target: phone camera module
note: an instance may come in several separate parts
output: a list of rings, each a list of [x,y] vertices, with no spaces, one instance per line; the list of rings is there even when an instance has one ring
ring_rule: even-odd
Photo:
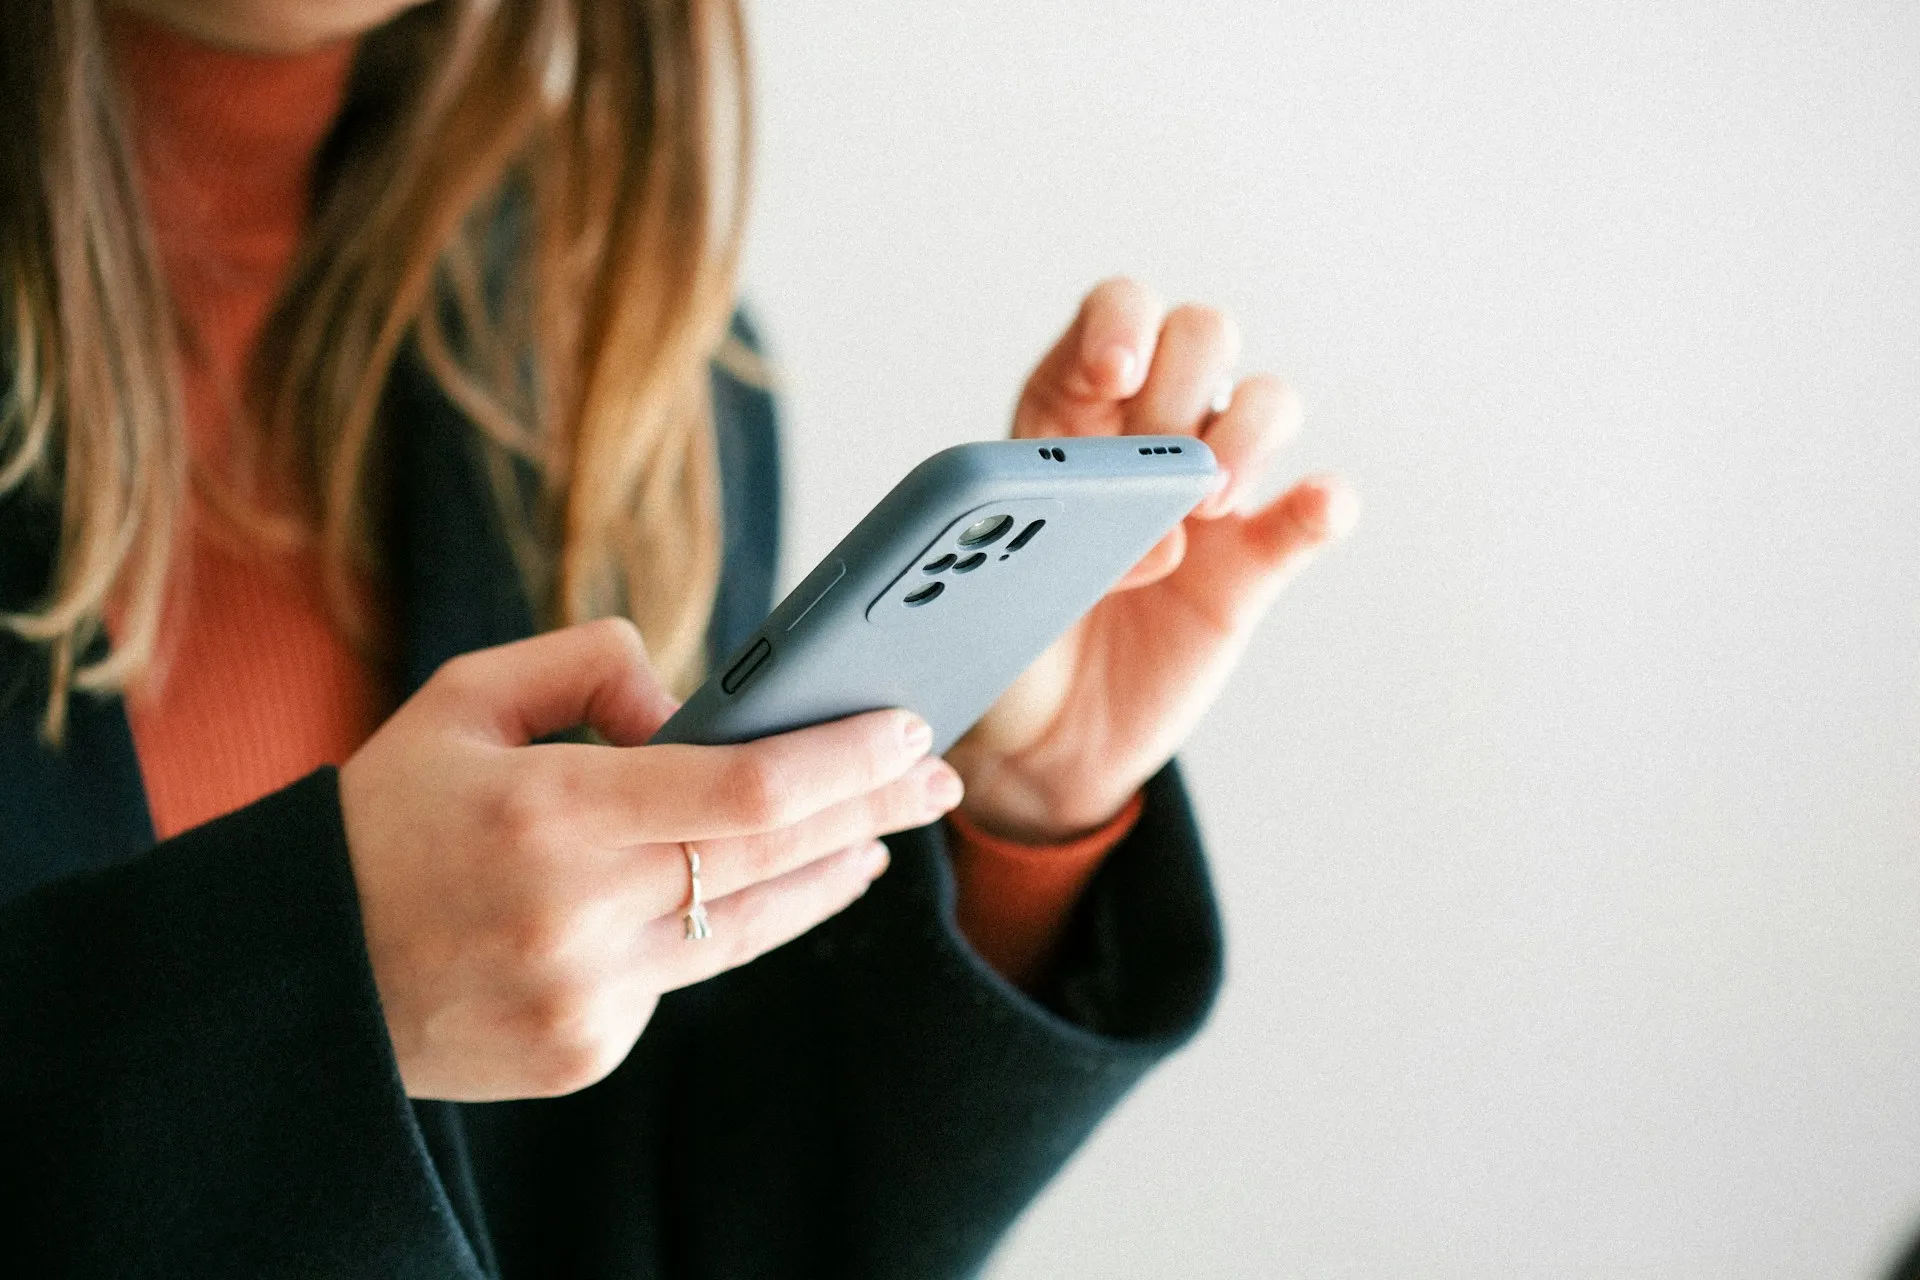
[[[1005,514],[996,514],[977,521],[961,533],[958,543],[961,548],[968,549],[983,547],[991,544],[1003,536],[1013,527],[1013,517]]]
[[[1005,551],[1010,554],[1018,551],[1027,545],[1042,529],[1046,523],[1046,519],[1036,519],[1026,526],[1021,533],[1005,546]]]

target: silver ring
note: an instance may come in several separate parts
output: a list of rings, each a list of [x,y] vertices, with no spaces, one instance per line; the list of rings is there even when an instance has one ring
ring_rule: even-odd
[[[704,902],[703,886],[700,877],[700,855],[689,844],[682,842],[681,846],[687,863],[691,887],[691,901],[683,917],[685,940],[698,941],[708,939],[712,933],[709,917]]]

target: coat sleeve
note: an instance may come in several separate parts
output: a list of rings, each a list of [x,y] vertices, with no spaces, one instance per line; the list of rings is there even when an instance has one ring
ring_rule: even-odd
[[[939,825],[893,838],[894,866],[857,905],[788,948],[685,994],[699,1002],[671,1009],[684,1049],[666,1133],[675,1171],[668,1197],[685,1231],[677,1269],[691,1276],[768,1273],[928,1279],[972,1275],[1025,1206],[1131,1087],[1200,1027],[1218,990],[1222,971],[1222,936],[1194,822],[1174,766],[1150,781],[1140,822],[1104,865],[1076,910],[1058,979],[1038,1000],[1014,988],[972,951],[955,925],[953,885]],[[820,1175],[800,1185],[776,1181],[766,1156],[782,1150]],[[791,1219],[765,1237],[783,1250],[810,1238],[810,1253],[750,1258],[753,1239],[782,1214]]]
[[[370,970],[331,768],[104,871],[49,883],[0,909],[0,1210],[10,1257],[28,1263],[20,1273],[140,1276],[479,1276],[473,1253],[447,1201],[398,1078]]]
[[[995,974],[965,943],[954,924],[952,881],[934,827],[902,850],[905,871],[891,893],[862,904],[875,932],[872,952],[838,966],[847,1035],[848,1204],[858,1223],[858,1272],[878,1276],[968,1274],[982,1264],[994,1243],[1097,1124],[1153,1065],[1192,1036],[1210,1008],[1223,971],[1220,927],[1185,793],[1171,767],[1149,785],[1141,822],[1111,855],[1079,908],[1065,961],[1044,1004],[1028,998]]]

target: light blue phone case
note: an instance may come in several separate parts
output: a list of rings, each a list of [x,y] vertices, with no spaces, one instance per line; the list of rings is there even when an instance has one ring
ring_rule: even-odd
[[[653,743],[736,743],[881,707],[906,706],[932,724],[936,754],[956,741],[1049,644],[1085,614],[1116,581],[1211,490],[1218,469],[1208,448],[1190,436],[1122,436],[964,444],[941,451],[914,468],[771,613],[758,629],[654,736]]]

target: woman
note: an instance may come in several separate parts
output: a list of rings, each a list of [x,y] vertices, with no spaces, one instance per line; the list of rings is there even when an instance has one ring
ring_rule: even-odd
[[[1216,403],[1236,356],[1228,322],[1120,280],[1098,287],[1028,383],[1012,424],[1018,435],[1202,432],[1228,481],[940,761],[913,715],[882,711],[733,748],[641,746],[714,656],[737,644],[769,605],[776,489],[771,414],[744,324],[729,321],[744,151],[739,14],[718,0],[559,0],[521,5],[312,0],[8,0],[0,52],[7,385],[0,448],[0,1214],[27,1275],[960,1275],[978,1266],[1005,1226],[1133,1080],[1198,1026],[1218,979],[1218,926],[1172,752],[1214,695],[1286,575],[1351,520],[1352,500],[1334,481],[1306,481],[1264,508],[1251,495],[1298,415],[1282,383],[1256,376]],[[711,936],[686,927],[695,854]]]

